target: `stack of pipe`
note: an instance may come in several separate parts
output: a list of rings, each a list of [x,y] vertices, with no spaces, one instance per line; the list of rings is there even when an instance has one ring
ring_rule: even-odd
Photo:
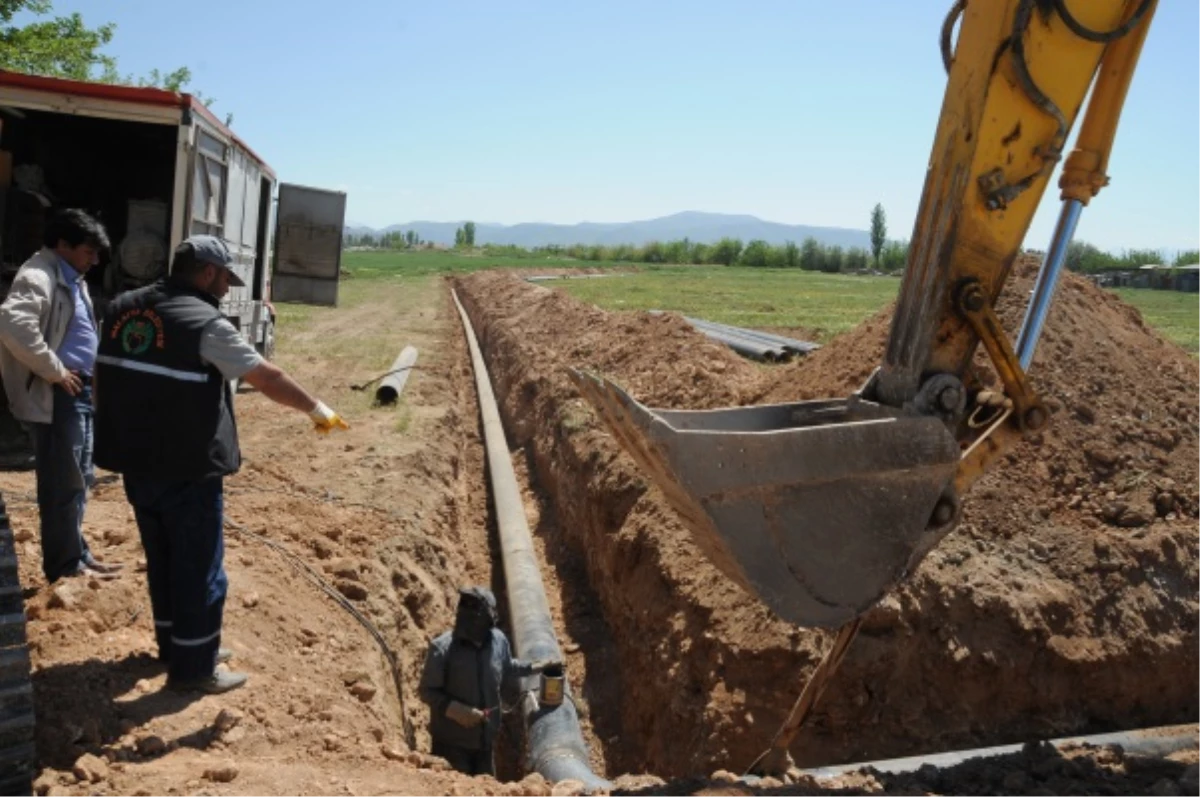
[[[717,323],[690,317],[684,317],[686,321],[703,334],[716,341],[721,342],[740,354],[755,359],[771,362],[780,362],[790,360],[793,356],[807,354],[819,348],[818,344],[759,331]]]

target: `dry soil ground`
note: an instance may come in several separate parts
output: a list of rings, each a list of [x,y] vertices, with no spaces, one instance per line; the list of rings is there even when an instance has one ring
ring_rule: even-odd
[[[130,566],[119,581],[46,585],[40,574],[32,473],[0,474],[18,540],[35,673],[41,793],[371,794],[376,793],[550,793],[537,776],[523,778],[517,725],[510,716],[500,781],[457,776],[427,754],[426,713],[413,691],[426,643],[449,625],[458,585],[488,583],[502,596],[469,361],[445,282],[393,278],[345,283],[341,309],[286,311],[279,362],[351,420],[349,432],[320,437],[303,418],[248,392],[237,397],[246,466],[226,483],[230,590],[224,640],[251,684],[224,697],[184,698],[162,690],[136,530],[118,479],[103,472],[89,507],[85,533],[102,555]],[[1091,731],[1195,721],[1197,712],[1196,361],[1160,342],[1117,302],[1072,282],[1045,347],[1074,364],[1041,387],[1058,396],[1056,427],[982,485],[963,525],[900,592],[877,609],[795,749],[802,764],[824,764]],[[828,635],[788,628],[723,579],[700,557],[664,503],[574,393],[562,370],[568,364],[604,369],[653,406],[703,407],[842,390],[872,358],[886,325],[877,319],[809,363],[766,372],[705,341],[673,316],[609,315],[508,275],[485,273],[457,282],[489,359],[557,624],[598,773],[653,773],[667,779],[622,777],[617,785],[632,791],[739,791],[741,785],[696,777],[745,766],[762,749],[819,656]],[[824,786],[847,792],[1072,791],[1108,793],[1190,788],[1188,760],[1146,763],[1101,750],[1068,757],[1032,750],[1008,766],[880,779],[858,774]],[[380,373],[411,342],[421,355],[399,408],[377,409],[353,385]],[[402,695],[371,633],[317,586],[305,564],[372,623],[398,656]],[[762,785],[762,789],[811,793],[817,783]]]

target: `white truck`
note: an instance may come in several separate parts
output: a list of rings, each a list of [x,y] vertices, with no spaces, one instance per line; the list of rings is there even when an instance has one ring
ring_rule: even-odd
[[[19,266],[40,247],[47,215],[57,208],[78,207],[102,219],[114,247],[86,277],[99,313],[117,293],[155,281],[167,273],[171,251],[190,234],[217,235],[227,243],[246,287],[231,289],[221,306],[246,338],[268,357],[273,353],[275,314],[270,300],[336,304],[346,194],[280,183],[267,163],[192,96],[168,91],[53,79],[0,71],[0,298],[6,291]],[[11,529],[0,500],[0,792],[28,793],[34,762],[34,720],[22,596]],[[0,413],[0,467],[26,464],[30,455],[25,434],[6,411]]]

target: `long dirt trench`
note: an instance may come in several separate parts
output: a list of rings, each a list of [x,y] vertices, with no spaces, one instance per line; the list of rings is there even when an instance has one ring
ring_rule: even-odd
[[[1082,280],[1070,278],[1064,286],[1033,373],[1056,415],[1054,429],[1023,444],[969,498],[964,522],[901,588],[868,615],[863,632],[794,749],[801,764],[826,764],[1197,720],[1196,368],[1193,359],[1146,327],[1134,310]],[[615,377],[649,406],[697,408],[842,395],[860,384],[881,354],[888,310],[797,367],[763,371],[701,338],[677,317],[606,313],[508,273],[483,272],[455,281],[484,349],[512,447],[523,450],[570,546],[582,552],[589,581],[616,644],[621,744],[605,751],[615,770],[679,777],[746,766],[762,750],[828,643],[828,633],[788,627],[722,577],[696,550],[670,510],[604,430],[567,380],[565,366],[584,366]],[[1011,301],[999,309],[1010,327],[1019,321],[1021,308]],[[1032,280],[1032,263],[1023,263],[1016,280]]]

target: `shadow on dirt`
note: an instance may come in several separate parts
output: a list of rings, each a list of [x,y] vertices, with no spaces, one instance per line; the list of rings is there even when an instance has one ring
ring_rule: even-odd
[[[162,675],[163,669],[155,657],[143,653],[112,662],[96,659],[49,666],[35,671],[32,676],[37,729],[38,767],[69,771],[80,755],[87,752],[100,755],[123,735],[157,717],[177,713],[205,695],[198,693],[179,693],[163,689],[141,693],[131,699],[123,699],[137,688],[139,682]],[[178,739],[164,741],[182,746],[206,746],[213,730],[205,728]],[[56,707],[48,712],[46,706]]]

